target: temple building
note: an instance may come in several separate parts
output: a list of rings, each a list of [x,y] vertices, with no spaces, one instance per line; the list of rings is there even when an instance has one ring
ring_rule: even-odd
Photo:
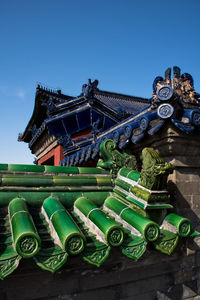
[[[0,164],[0,280],[0,300],[49,300],[66,299],[79,300],[92,299],[99,300],[106,296],[111,300],[164,300],[199,299],[200,291],[199,273],[200,269],[200,138],[200,96],[195,90],[192,76],[174,67],[172,77],[170,67],[166,71],[164,77],[159,76],[154,79],[152,95],[147,99],[99,90],[97,80],[83,85],[81,96],[73,97],[62,94],[60,90],[53,91],[37,86],[33,114],[24,132],[19,135],[19,140],[28,143],[31,151],[36,157],[36,165],[26,165]]]
[[[87,164],[97,156],[99,152],[99,146],[102,140],[112,136],[112,128],[116,126],[120,127],[122,123],[134,114],[150,105],[148,99],[103,91],[97,89],[98,83],[97,79],[92,83],[89,78],[88,83],[83,85],[81,95],[76,98],[61,94],[60,90],[56,92],[38,86],[36,90],[35,105],[33,114],[23,134],[19,134],[19,140],[28,143],[32,153],[36,155],[38,165],[65,165],[67,166]],[[106,133],[111,130],[111,134]],[[115,140],[118,140],[116,135]]]
[[[87,84],[83,85],[81,95],[76,98],[64,95],[59,91],[50,91],[38,86],[36,92],[34,111],[24,133],[19,135],[19,140],[28,143],[31,150],[36,157],[36,164],[40,165],[45,164],[59,166],[96,166],[101,155],[100,150],[100,143],[106,139],[112,139],[116,144],[117,149],[128,154],[134,154],[141,168],[141,154],[144,147],[152,147],[167,161],[176,166],[175,171],[170,175],[169,186],[170,193],[176,196],[176,201],[181,204],[180,212],[191,213],[191,207],[182,203],[188,202],[192,204],[196,210],[194,202],[198,201],[199,193],[197,186],[194,182],[198,181],[198,161],[200,161],[199,142],[200,115],[199,104],[199,95],[194,88],[194,81],[190,74],[181,72],[180,68],[175,66],[172,73],[171,67],[166,70],[164,76],[156,76],[152,86],[152,95],[147,99],[140,97],[130,96],[98,90],[98,80],[93,82],[89,79]],[[195,224],[199,223],[198,217],[194,216]]]
[[[148,99],[103,91],[99,90],[97,79],[93,82],[89,79],[87,84],[83,84],[81,96],[75,97],[66,96],[62,94],[60,90],[56,91],[48,90],[39,86],[36,88],[35,105],[34,110],[31,118],[23,134],[19,134],[19,141],[27,142],[32,152],[36,157],[36,161],[38,165],[46,164],[49,165],[74,166],[78,165],[91,164],[95,165],[99,157],[99,145],[105,139],[110,138],[114,140],[120,149],[134,148],[133,146],[138,144],[145,139],[156,134],[162,128],[171,123],[182,132],[189,134],[193,132],[199,125],[199,95],[195,92],[191,75],[187,73],[181,75],[179,67],[174,67],[174,78],[171,79],[171,69],[166,70],[164,80],[161,76],[156,77],[153,83],[153,95]]]

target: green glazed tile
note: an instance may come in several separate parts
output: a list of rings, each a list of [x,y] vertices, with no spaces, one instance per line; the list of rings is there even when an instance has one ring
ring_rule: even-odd
[[[44,172],[44,166],[42,165],[27,165],[13,164],[9,164],[8,167],[8,171],[17,172]]]
[[[48,173],[59,173],[74,174],[79,174],[79,169],[76,167],[71,167],[55,166],[44,166],[45,168],[45,172]]]
[[[8,259],[3,259],[3,257],[0,261],[0,279],[2,279],[2,280],[13,272],[18,266],[19,262],[21,258],[17,253],[13,253],[13,256]]]
[[[173,233],[166,230],[161,230],[160,233],[158,240],[153,243],[154,247],[159,251],[165,254],[166,254],[170,255],[174,250],[176,247],[178,243],[179,238],[178,235]]]
[[[131,235],[133,234],[127,233],[124,242],[120,247],[123,254],[129,258],[130,258],[136,261],[144,254],[146,250],[147,243],[142,237]]]
[[[98,176],[96,177],[97,183],[98,185],[103,186],[107,186],[107,185],[111,186],[112,184],[111,176]]]
[[[192,225],[190,220],[177,214],[173,213],[171,213],[165,217],[164,222],[167,222],[176,227],[177,231],[180,236],[185,237],[189,236],[192,230]]]
[[[60,248],[60,252],[56,251],[59,252],[55,254],[49,251],[50,252],[46,251],[40,252],[34,257],[34,259],[38,266],[45,270],[49,271],[53,273],[59,269],[66,263],[68,256],[69,255]]]
[[[109,197],[105,200],[104,204],[107,208],[114,212],[118,215],[129,224],[140,232],[147,241],[155,241],[159,236],[159,229],[158,224],[157,224],[149,219],[139,214],[135,211],[128,207],[124,204],[113,197]]]
[[[110,192],[106,191],[96,191],[95,193],[93,192],[84,192],[83,191],[82,196],[87,198],[92,201],[92,202],[98,206],[102,206],[105,200],[110,194]]]
[[[64,207],[68,209],[68,208],[72,208],[75,200],[81,196],[82,194],[82,192],[81,191],[77,192],[56,192],[56,191],[51,194],[52,196],[53,197],[58,199],[64,206]]]
[[[116,222],[112,219],[108,217],[106,213],[98,208],[92,201],[83,197],[81,197],[75,201],[74,206],[77,210],[81,212],[84,216],[97,226],[104,235],[105,237],[105,241],[109,243],[112,246],[118,246],[122,244],[124,237],[123,229],[122,228],[120,224]],[[85,219],[82,220],[85,222]]]
[[[46,198],[43,204],[43,208],[49,219],[50,219],[57,234],[63,250],[73,255],[79,254],[84,249],[85,245],[85,238],[84,236],[70,215],[65,209],[61,203],[56,199],[52,197]]]
[[[8,186],[20,186],[24,187],[29,186],[33,187],[36,186],[46,186],[51,185],[53,184],[53,180],[51,176],[42,176],[18,175],[8,174],[4,174],[2,177],[2,181],[3,185]]]
[[[18,192],[12,192],[6,191],[8,192],[0,192],[0,207],[3,207],[8,205],[11,200],[17,197],[18,197]]]
[[[106,172],[106,171],[99,168],[96,168],[82,167],[77,168],[79,169],[79,173],[82,174],[108,174],[108,172]]]
[[[92,185],[97,185],[97,182],[96,177],[88,178],[72,176],[53,176],[53,181],[55,185],[62,185],[75,186],[79,186],[86,185],[88,186]]]
[[[3,171],[8,169],[8,164],[0,164],[0,171]]]
[[[131,185],[125,182],[124,181],[117,178],[115,181],[115,185],[123,189],[128,192],[129,192]]]
[[[29,213],[27,206],[24,200],[20,198],[15,198],[10,202],[8,210],[9,210],[10,221],[12,230],[13,241],[16,252],[21,256],[26,257],[32,257],[39,251],[41,242],[38,234],[32,219],[32,217]]]
[[[47,192],[34,191],[32,192],[20,192],[19,191],[18,196],[24,198],[28,204],[34,207],[41,207],[42,204],[45,199],[50,196],[51,193],[47,191]],[[0,194],[1,196],[1,192]]]
[[[99,267],[104,263],[109,256],[111,248],[111,247],[104,244],[98,241],[95,242],[90,244],[89,245],[88,243],[81,255],[85,261],[86,261],[91,264],[96,266]]]

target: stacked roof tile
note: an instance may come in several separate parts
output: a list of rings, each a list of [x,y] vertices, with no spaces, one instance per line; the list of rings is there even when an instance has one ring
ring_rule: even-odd
[[[152,150],[147,150],[151,157],[150,172],[139,172],[133,168],[134,164],[133,159],[126,154],[114,153],[120,157],[124,166],[120,166],[119,162],[111,160],[112,154],[108,156],[108,151],[117,151],[112,148],[113,141],[106,140],[101,147],[104,161],[98,163],[105,167],[89,168],[19,165],[0,164],[0,279],[4,278],[16,269],[22,258],[33,258],[38,266],[46,270],[54,272],[63,266],[71,256],[80,255],[84,260],[93,265],[100,266],[109,256],[113,247],[118,248],[121,253],[134,260],[138,260],[145,252],[149,245],[166,254],[170,254],[174,251],[179,239],[194,236],[198,233],[193,230],[189,220],[174,213],[166,213],[166,210],[173,207],[169,203],[169,196],[165,188],[165,178],[163,179],[163,172],[165,176],[173,170],[172,166],[158,159]],[[158,169],[163,171],[161,173],[156,173]],[[152,181],[147,181],[150,175]]]

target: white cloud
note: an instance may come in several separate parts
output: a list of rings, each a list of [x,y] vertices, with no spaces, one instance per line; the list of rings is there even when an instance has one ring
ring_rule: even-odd
[[[17,97],[18,97],[23,100],[25,96],[25,91],[23,89],[19,89],[17,93]]]
[[[9,97],[16,98],[16,97],[22,100],[24,100],[26,92],[25,91],[23,88],[12,88],[12,89],[7,86],[0,85],[0,95],[5,97]]]

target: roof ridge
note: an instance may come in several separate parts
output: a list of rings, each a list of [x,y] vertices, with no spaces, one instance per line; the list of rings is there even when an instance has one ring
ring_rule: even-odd
[[[36,94],[37,92],[41,92],[41,91],[52,95],[53,96],[64,98],[73,98],[71,99],[75,98],[75,97],[68,95],[62,93],[61,90],[62,89],[56,89],[48,88],[44,86],[43,86],[40,84],[38,84],[36,88]]]
[[[113,98],[117,96],[120,98],[126,98],[127,100],[131,99],[144,100],[148,100],[148,98],[146,98],[138,96],[133,96],[120,93],[112,92],[111,91],[99,90],[95,89],[94,92],[94,97],[96,93],[98,95],[103,95],[113,97]]]

